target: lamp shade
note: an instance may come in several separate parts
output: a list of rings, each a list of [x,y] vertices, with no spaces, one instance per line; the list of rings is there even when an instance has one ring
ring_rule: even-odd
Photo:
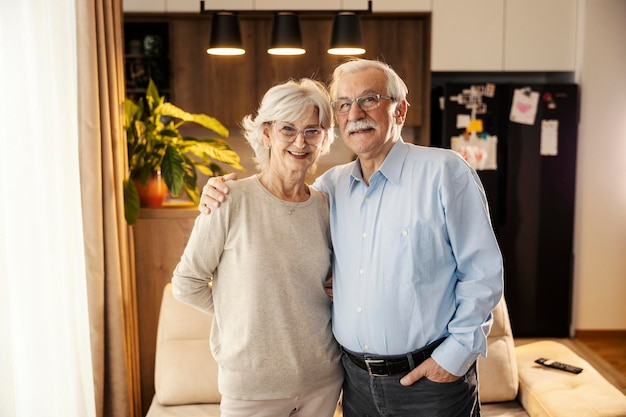
[[[295,13],[289,12],[280,12],[275,15],[272,28],[270,46],[267,52],[274,55],[300,55],[306,52],[303,46],[299,17]]]
[[[218,12],[213,15],[209,47],[206,53],[214,55],[241,55],[245,53],[242,43],[238,16],[231,12]]]
[[[360,55],[366,52],[363,46],[362,41],[360,19],[358,15],[352,12],[341,12],[334,17],[331,38],[330,47],[327,53],[335,55]]]

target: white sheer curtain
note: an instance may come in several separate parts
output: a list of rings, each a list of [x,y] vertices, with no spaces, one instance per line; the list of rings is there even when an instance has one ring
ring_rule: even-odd
[[[95,417],[94,393],[89,331],[78,158],[76,35],[75,0],[0,0],[0,366],[0,413],[3,417],[60,416]]]

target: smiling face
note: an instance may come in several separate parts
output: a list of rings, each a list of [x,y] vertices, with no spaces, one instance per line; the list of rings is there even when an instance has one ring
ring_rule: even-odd
[[[265,146],[269,146],[271,154],[269,168],[270,173],[277,174],[281,177],[291,177],[304,178],[307,172],[316,162],[321,153],[327,132],[319,127],[319,121],[317,109],[311,109],[307,116],[301,118],[295,121],[277,121],[270,124],[266,124],[263,135],[263,139]],[[318,145],[311,145],[305,141],[304,134],[304,130],[313,128],[322,129],[324,138]],[[285,136],[281,131],[281,126],[286,133],[288,128],[290,136],[295,131],[299,131],[293,142],[286,142],[294,138]]]
[[[361,109],[356,102],[352,103],[349,112],[342,114],[336,114],[337,126],[346,145],[363,160],[383,160],[399,136],[399,131],[404,120],[404,111],[394,100],[381,99],[379,107],[366,112]],[[337,84],[337,91],[335,99],[347,98],[352,99],[368,94],[378,94],[387,95],[387,80],[384,73],[379,68],[369,68],[360,71],[344,74]]]

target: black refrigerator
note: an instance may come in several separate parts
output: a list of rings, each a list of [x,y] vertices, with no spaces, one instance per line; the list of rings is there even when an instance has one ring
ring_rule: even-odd
[[[519,337],[569,337],[572,309],[573,238],[575,183],[578,119],[578,89],[576,84],[526,84],[473,82],[448,84],[433,93],[434,101],[432,146],[453,147],[465,155],[470,143],[485,147],[490,162],[480,165],[474,165],[485,187],[494,228],[504,259],[504,285],[514,336]]]

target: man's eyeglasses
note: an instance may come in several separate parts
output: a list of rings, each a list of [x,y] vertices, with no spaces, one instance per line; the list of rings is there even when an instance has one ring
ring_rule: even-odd
[[[302,133],[304,141],[311,146],[318,146],[324,138],[324,130],[320,127],[312,127],[299,130],[294,126],[288,123],[282,122],[275,122],[278,140],[286,143],[290,143],[294,142],[299,134]]]
[[[349,112],[352,106],[352,102],[356,102],[360,109],[366,112],[376,109],[380,106],[380,99],[386,99],[394,101],[396,100],[392,97],[388,96],[379,94],[369,94],[358,97],[350,99],[346,98],[342,98],[337,100],[331,101],[331,105],[336,114],[344,114]]]

